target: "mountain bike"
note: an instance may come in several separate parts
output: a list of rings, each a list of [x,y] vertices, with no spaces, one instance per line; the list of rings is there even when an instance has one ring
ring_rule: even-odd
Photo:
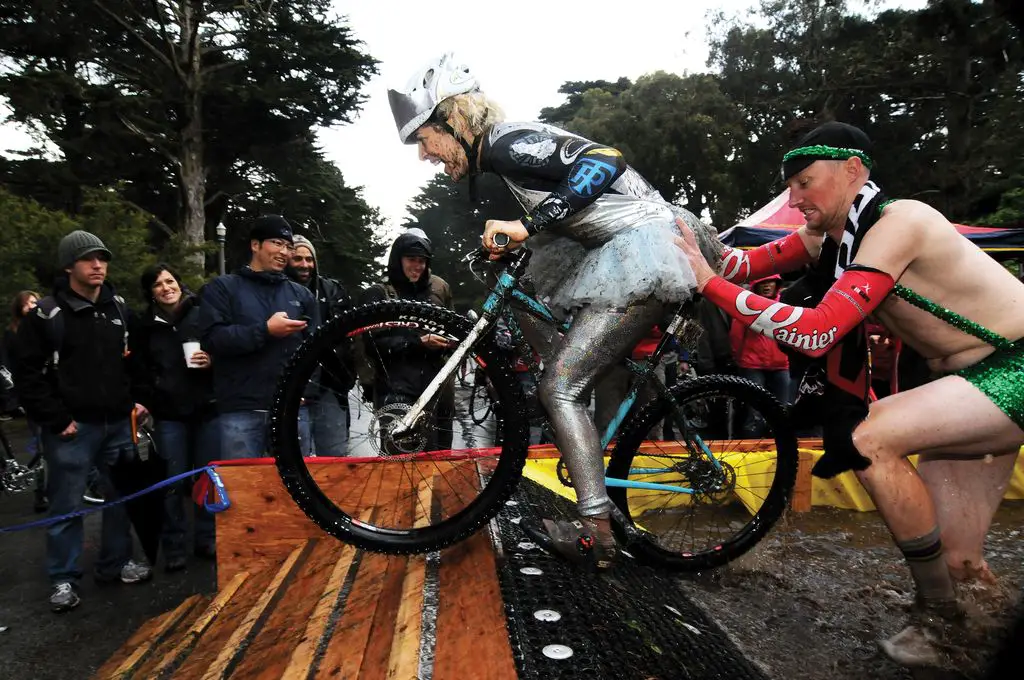
[[[365,550],[397,554],[434,551],[464,539],[495,516],[514,491],[526,463],[529,420],[544,411],[536,398],[530,399],[513,373],[510,358],[495,342],[495,327],[501,318],[511,331],[520,356],[539,372],[534,355],[516,319],[525,316],[568,330],[545,305],[524,291],[521,284],[532,253],[525,245],[505,257],[476,323],[450,310],[412,301],[388,300],[354,308],[321,327],[297,349],[278,385],[274,403],[272,435],[277,468],[287,490],[308,517],[328,533]],[[629,553],[656,565],[679,570],[699,570],[719,566],[741,555],[762,539],[782,514],[795,481],[798,457],[796,442],[781,404],[764,388],[733,376],[708,376],[684,381],[669,389],[654,374],[671,336],[696,332],[692,301],[676,309],[655,352],[644,362],[625,362],[634,376],[629,391],[603,436],[603,447],[615,442],[605,472],[610,496],[628,520]],[[399,361],[390,348],[429,334],[447,339],[448,352],[436,375],[419,394],[375,406],[366,438],[366,454],[344,466],[317,466],[302,457],[298,441],[299,410],[305,393],[328,371],[323,360],[345,343],[362,343],[383,384],[390,385],[389,361]],[[468,357],[472,359],[489,382],[498,447],[455,449],[437,443],[451,440],[441,405],[443,387]],[[739,439],[739,414],[757,413],[765,435],[759,440]],[[647,442],[649,432],[668,418],[678,439],[671,442]],[[474,252],[463,258],[472,268],[487,261],[487,253]]]

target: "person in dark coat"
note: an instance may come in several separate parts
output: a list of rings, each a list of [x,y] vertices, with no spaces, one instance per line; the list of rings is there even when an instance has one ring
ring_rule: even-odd
[[[154,419],[154,434],[157,454],[166,462],[166,476],[171,477],[203,466],[219,458],[220,434],[213,388],[210,354],[201,349],[199,341],[199,299],[183,285],[180,277],[170,265],[159,263],[144,270],[140,278],[140,286],[145,297],[150,301],[131,335],[131,355],[134,366],[133,386],[136,401],[145,405]],[[187,484],[183,481],[167,490],[161,541],[165,556],[165,569],[171,572],[183,570],[186,564],[187,507],[195,507],[194,555],[206,558],[215,557],[214,518],[205,510],[195,505],[190,499]]]
[[[367,353],[374,366],[373,399],[375,408],[394,403],[414,403],[446,361],[451,346],[442,336],[411,330],[389,330],[375,334]],[[429,269],[433,253],[431,241],[422,230],[413,228],[400,235],[393,243],[389,258],[387,279],[370,287],[364,292],[363,301],[367,303],[389,299],[415,300],[453,309],[451,291],[447,283]],[[450,450],[453,440],[454,380],[441,387],[436,407],[432,441],[428,442],[428,448]]]
[[[29,417],[40,424],[48,470],[49,513],[54,518],[80,511],[91,468],[98,467],[108,493],[115,493],[109,470],[135,453],[130,416],[136,407],[132,396],[127,348],[130,311],[106,280],[111,253],[97,236],[77,229],[63,238],[58,247],[58,263],[64,272],[51,295],[40,300],[37,308],[20,323],[16,344],[18,355],[14,373],[21,403]],[[78,564],[84,547],[83,518],[78,516],[47,527],[46,563],[53,588],[49,601],[52,611],[62,613],[80,605],[77,585],[83,574]],[[132,559],[133,542],[127,510],[122,504],[104,509],[100,554],[95,565],[96,580],[140,583],[151,579],[151,567]]]
[[[284,272],[294,251],[292,228],[280,215],[267,215],[256,219],[250,233],[251,263],[232,274],[215,278],[203,290],[199,320],[201,344],[212,358],[214,390],[220,415],[221,456],[226,459],[260,457],[268,452],[271,408],[277,382],[291,356],[319,323],[318,304],[309,289],[289,279]],[[307,406],[299,408],[299,445],[304,455],[313,455]]]

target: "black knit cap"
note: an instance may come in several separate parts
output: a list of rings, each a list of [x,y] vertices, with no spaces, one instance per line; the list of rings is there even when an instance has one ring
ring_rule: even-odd
[[[794,148],[784,155],[782,166],[782,177],[784,181],[794,176],[818,160],[844,160],[855,156],[860,158],[869,169],[873,166],[873,144],[868,136],[860,129],[848,124],[833,121],[822,124],[801,138]]]
[[[255,220],[249,234],[250,240],[254,240],[263,241],[269,239],[280,239],[293,243],[293,234],[291,225],[281,215],[263,215]]]

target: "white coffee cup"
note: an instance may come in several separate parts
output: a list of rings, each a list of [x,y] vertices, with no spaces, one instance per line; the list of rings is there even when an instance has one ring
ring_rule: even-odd
[[[187,341],[182,344],[184,356],[187,367],[192,368],[200,368],[199,364],[193,362],[192,357],[195,353],[201,351],[201,346],[199,341]]]

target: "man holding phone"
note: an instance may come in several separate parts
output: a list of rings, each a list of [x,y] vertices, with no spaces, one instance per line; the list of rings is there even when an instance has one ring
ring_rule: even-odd
[[[294,351],[320,323],[316,300],[308,288],[290,280],[284,273],[294,249],[291,225],[280,215],[267,215],[256,219],[250,232],[250,263],[233,273],[214,280],[203,289],[200,322],[203,345],[212,356],[214,387],[221,424],[223,459],[234,459],[264,456],[268,450],[270,410],[278,378]],[[300,410],[299,434],[300,445],[307,456],[313,453],[306,408]]]

